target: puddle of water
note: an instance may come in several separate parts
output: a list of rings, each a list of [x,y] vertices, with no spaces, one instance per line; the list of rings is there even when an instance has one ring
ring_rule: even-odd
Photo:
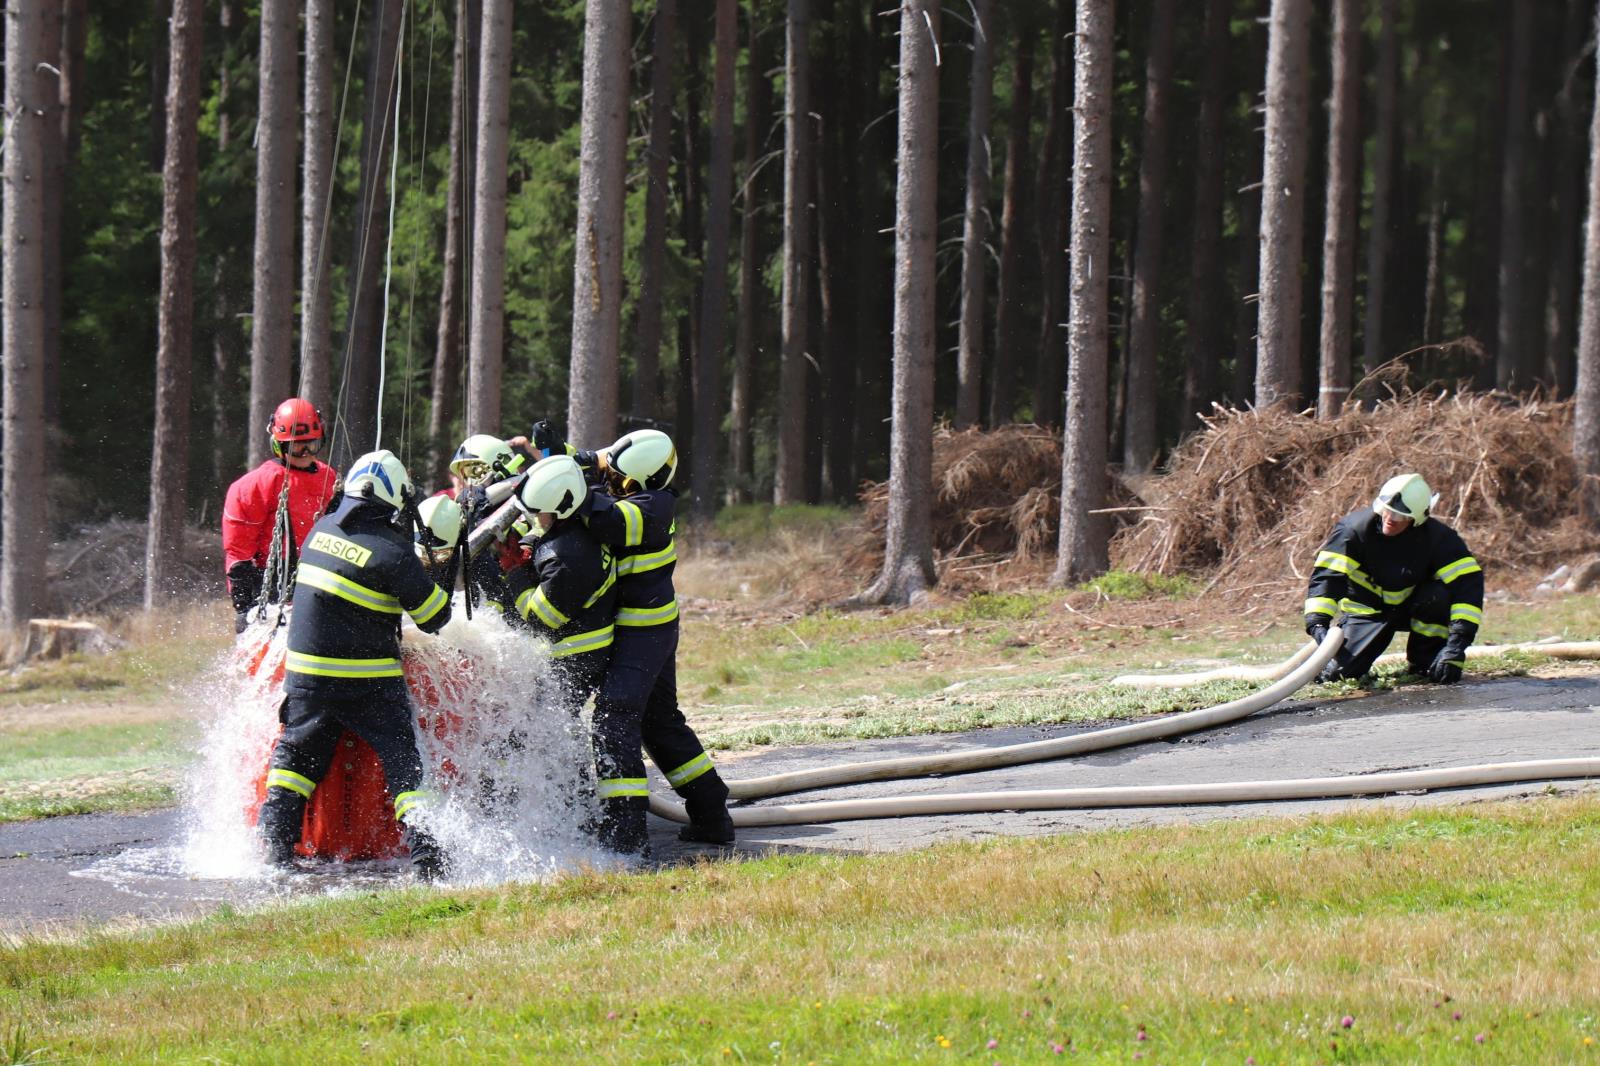
[[[597,801],[580,786],[590,758],[587,714],[577,719],[561,709],[545,643],[510,629],[495,614],[480,611],[468,622],[458,596],[453,619],[435,638],[409,630],[403,645],[411,672],[426,676],[425,692],[412,682],[424,723],[416,732],[425,767],[424,787],[436,797],[422,817],[451,859],[450,884],[473,885],[545,880],[575,869],[617,867],[622,861],[599,848],[578,828]],[[189,695],[203,709],[201,747],[186,778],[178,839],[163,847],[129,849],[77,873],[150,898],[241,900],[370,889],[411,879],[406,861],[302,862],[294,873],[267,867],[249,819],[277,728],[287,627],[259,626],[223,657]]]

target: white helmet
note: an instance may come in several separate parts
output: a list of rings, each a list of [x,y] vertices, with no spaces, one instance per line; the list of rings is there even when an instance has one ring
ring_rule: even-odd
[[[503,439],[486,434],[477,434],[467,438],[460,446],[449,464],[450,472],[473,484],[489,484],[509,476],[513,471],[515,457],[512,449]]]
[[[414,493],[414,486],[404,466],[394,454],[385,448],[362,455],[355,460],[345,480],[345,494],[383,502],[397,510],[405,506]]]
[[[518,507],[528,514],[553,513],[558,519],[571,516],[583,502],[587,494],[587,486],[582,469],[574,458],[560,453],[540,460],[531,467],[516,496]]]
[[[661,489],[671,482],[677,468],[677,454],[670,437],[661,431],[650,429],[642,429],[627,433],[605,451],[607,464],[623,481],[624,492]]]
[[[1419,525],[1426,521],[1431,508],[1439,498],[1419,474],[1407,473],[1390,478],[1380,489],[1372,504],[1372,509],[1380,515],[1386,511],[1402,518],[1407,518]]]
[[[418,535],[424,546],[431,548],[453,548],[459,540],[464,524],[464,516],[460,505],[448,496],[434,495],[421,502],[418,509],[424,528]]]

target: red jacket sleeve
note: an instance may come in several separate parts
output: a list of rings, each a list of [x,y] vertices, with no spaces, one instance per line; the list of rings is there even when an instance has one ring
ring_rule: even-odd
[[[264,568],[269,547],[276,504],[276,479],[271,477],[272,470],[282,468],[270,463],[251,471],[238,479],[229,487],[225,500],[221,524],[224,556],[224,572],[240,561],[253,561]]]

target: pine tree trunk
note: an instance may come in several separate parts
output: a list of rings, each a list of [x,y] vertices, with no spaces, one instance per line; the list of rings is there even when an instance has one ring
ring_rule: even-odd
[[[1053,63],[1052,92],[1039,164],[1035,198],[1041,295],[1037,342],[1034,352],[1033,421],[1042,425],[1061,426],[1064,381],[1062,311],[1065,296],[1063,281],[1069,226],[1068,211],[1064,210],[1071,189],[1065,179],[1070,163],[1064,140],[1072,109],[1071,6],[1059,4]]]
[[[1036,29],[1025,24],[1019,29],[1011,95],[1012,105],[1005,166],[996,305],[995,344],[987,423],[991,428],[1010,423],[1014,416],[1014,367],[1021,342],[1020,327],[1023,302],[1020,280],[1023,222],[1027,184],[1025,178],[1028,158],[1032,115],[1032,76]]]
[[[169,77],[166,118],[154,429],[151,468],[151,491],[146,553],[145,607],[148,611],[160,607],[174,592],[175,567],[183,555],[188,493],[195,254],[196,193],[198,174],[198,120],[204,0],[174,0],[170,24]]]
[[[1180,423],[1182,433],[1199,428],[1199,413],[1217,398],[1220,363],[1226,348],[1222,292],[1222,239],[1225,163],[1224,126],[1231,0],[1206,0],[1202,53],[1204,60],[1198,91],[1200,101],[1196,145],[1195,178],[1186,320],[1184,399]]]
[[[813,128],[810,116],[810,0],[788,0],[785,110],[784,223],[783,277],[781,301],[781,345],[778,394],[778,433],[774,493],[774,503],[784,505],[804,502],[807,440],[806,379],[813,261],[809,188],[813,171]]]
[[[1511,29],[1508,77],[1505,143],[1501,161],[1501,203],[1498,296],[1499,307],[1496,356],[1496,387],[1504,390],[1523,389],[1532,384],[1522,341],[1524,334],[1524,312],[1525,172],[1531,129],[1529,109],[1529,68],[1531,60],[1534,4],[1511,4]]]
[[[1385,361],[1384,317],[1390,237],[1389,217],[1394,175],[1394,149],[1397,133],[1396,103],[1398,74],[1398,51],[1395,24],[1395,0],[1379,0],[1381,14],[1376,76],[1376,111],[1374,141],[1372,209],[1368,232],[1366,298],[1364,302],[1363,343],[1363,370],[1369,374]]]
[[[1156,427],[1159,391],[1157,385],[1161,303],[1159,290],[1163,259],[1168,147],[1169,101],[1173,71],[1175,0],[1155,0],[1151,14],[1139,173],[1139,207],[1128,345],[1125,406],[1124,465],[1132,473],[1148,472],[1155,463],[1159,444]]]
[[[249,465],[254,466],[268,455],[267,424],[277,405],[289,394],[293,338],[294,268],[294,215],[296,144],[297,4],[292,0],[261,0],[254,268],[251,350],[250,404],[248,421]]]
[[[504,291],[512,29],[512,0],[483,0],[481,14],[475,169],[472,214],[471,297],[468,303],[468,382],[463,434],[498,433],[501,419],[501,389],[504,343]]]
[[[45,497],[38,482],[40,457],[46,454],[44,414],[44,269],[41,234],[46,156],[44,116],[58,89],[53,75],[41,68],[57,58],[44,52],[46,0],[9,0],[6,6],[4,79],[7,126],[4,142],[3,208],[0,212],[0,302],[0,350],[3,433],[3,471],[0,486],[0,626],[13,631],[25,628],[30,617],[41,612],[46,594],[43,548],[47,541]]]
[[[1577,354],[1573,453],[1580,479],[1579,489],[1582,512],[1591,529],[1600,531],[1600,74],[1597,75],[1594,107],[1590,127],[1590,158],[1588,178],[1588,210],[1586,219],[1582,293],[1580,303]],[[1595,28],[1600,32],[1600,6],[1596,7]],[[9,504],[11,494],[8,483],[6,497]],[[8,298],[7,309],[14,305]]]
[[[434,362],[431,375],[428,473],[441,483],[447,476],[447,465],[452,455],[450,428],[458,405],[464,335],[462,249],[465,227],[465,155],[466,103],[471,94],[468,78],[470,68],[468,50],[476,4],[468,0],[456,0],[449,140],[449,156],[439,318]]]
[[[345,368],[340,389],[343,432],[333,461],[342,468],[354,456],[385,444],[377,440],[378,412],[383,399],[379,394],[381,336],[385,317],[384,290],[391,156],[389,138],[395,135],[399,48],[405,0],[374,0],[368,32],[369,47],[362,129],[360,184],[350,271],[351,303]]]
[[[643,244],[640,257],[640,279],[636,305],[637,327],[631,413],[639,418],[652,419],[658,417],[657,400],[660,390],[660,354],[662,331],[662,295],[664,279],[673,111],[675,88],[677,0],[656,0],[652,57],[649,141],[647,151],[647,185]]]
[[[238,429],[239,416],[234,394],[239,385],[240,353],[241,345],[227,283],[227,255],[217,257],[212,269],[216,327],[212,339],[212,484],[219,488],[228,484],[237,476],[250,446]],[[224,0],[219,6],[219,24],[222,38],[217,91],[217,152],[225,157],[231,144],[231,82],[236,43],[232,30],[236,11],[235,0]]]
[[[1083,581],[1104,572],[1108,564],[1109,531],[1106,516],[1092,513],[1103,506],[1106,492],[1107,363],[1112,163],[1112,93],[1115,21],[1113,0],[1080,0],[1077,10],[1074,139],[1072,182],[1069,333],[1070,355],[1057,566],[1052,580],[1059,585]]]
[[[1297,405],[1300,397],[1300,332],[1309,69],[1310,0],[1272,0],[1268,53],[1261,237],[1261,269],[1255,399],[1257,408]]]
[[[60,435],[60,383],[63,269],[62,248],[62,219],[67,163],[62,134],[64,122],[58,78],[57,92],[47,96],[44,138],[46,179],[43,191],[42,241],[45,325],[44,329],[45,413],[47,432],[54,441]],[[65,4],[52,4],[46,8],[41,48],[44,56],[61,57],[63,53]]]
[[[1552,249],[1548,264],[1544,326],[1544,357],[1541,380],[1555,397],[1569,395],[1573,387],[1577,291],[1580,278],[1580,197],[1583,178],[1581,166],[1581,130],[1575,94],[1579,84],[1578,73],[1582,63],[1575,60],[1566,66],[1566,78],[1555,100],[1555,120],[1552,134],[1557,144],[1551,179],[1554,186],[1554,203],[1550,233]],[[1582,23],[1586,13],[1577,0],[1567,0],[1565,41],[1585,43],[1576,47],[1587,48]]]
[[[960,319],[958,335],[958,377],[955,425],[959,430],[979,423],[982,407],[983,352],[990,180],[990,133],[994,70],[992,0],[975,0],[973,11],[975,16],[968,130],[967,180],[963,232]]]
[[[935,256],[937,232],[938,68],[934,57],[941,19],[938,0],[902,0],[900,27],[899,102],[894,321],[894,361],[887,538],[883,573],[864,598],[871,601],[904,604],[920,596],[937,581],[932,548],[932,427],[935,344]]]
[[[301,357],[299,393],[323,411],[332,412],[330,327],[332,296],[326,240],[333,166],[334,116],[333,112],[334,0],[306,0],[305,21],[304,139],[303,143],[301,265]]]
[[[754,482],[753,409],[754,368],[760,333],[758,317],[761,306],[757,168],[760,164],[770,106],[770,89],[759,32],[752,15],[748,28],[748,44],[742,188],[740,272],[734,369],[730,405],[730,446],[735,500],[748,503],[753,497]]]
[[[715,512],[723,409],[722,378],[728,309],[727,278],[731,229],[735,76],[737,49],[737,0],[715,0],[715,52],[706,218],[706,246],[700,307],[699,356],[695,374],[694,435],[691,478],[695,514],[707,519]]]
[[[629,6],[626,0],[591,0],[587,7],[584,55],[584,74],[568,424],[569,438],[581,446],[604,446],[616,435],[622,278],[623,208],[628,107]]]
[[[1352,325],[1360,163],[1359,139],[1361,0],[1335,0],[1333,13],[1332,58],[1333,84],[1331,93],[1321,299],[1320,382],[1317,405],[1318,418],[1335,418],[1343,407],[1351,386]]]

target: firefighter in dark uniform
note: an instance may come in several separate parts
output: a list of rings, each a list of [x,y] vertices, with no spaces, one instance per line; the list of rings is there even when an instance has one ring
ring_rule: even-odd
[[[1428,513],[1437,499],[1422,476],[1411,472],[1387,480],[1370,506],[1342,517],[1316,556],[1304,606],[1307,633],[1320,644],[1335,616],[1342,613],[1343,647],[1318,677],[1323,681],[1364,677],[1400,629],[1409,631],[1406,653],[1409,671],[1443,684],[1459,681],[1467,652],[1482,622],[1484,580],[1481,567],[1457,532]]]
[[[273,752],[259,824],[272,864],[288,865],[301,835],[304,807],[330,765],[341,730],[348,727],[372,747],[383,765],[386,783],[416,870],[428,880],[443,873],[444,859],[434,838],[415,821],[426,796],[421,790],[423,769],[413,729],[414,716],[400,661],[400,615],[404,610],[423,632],[436,632],[451,618],[448,596],[426,575],[414,552],[410,530],[396,527],[399,517],[415,518],[416,494],[404,467],[392,453],[382,449],[354,460],[341,505],[314,526],[304,546],[297,573],[295,605],[289,628],[282,730]]]
[[[676,492],[669,486],[678,464],[675,449],[667,434],[648,429],[632,431],[599,453],[576,452],[575,459],[605,480],[608,491],[591,490],[579,510],[592,534],[615,553],[618,597],[616,633],[611,662],[596,698],[594,722],[598,787],[603,809],[602,839],[621,853],[637,854],[645,851],[648,792],[641,745],[684,801],[690,823],[679,832],[680,840],[717,845],[732,845],[736,831],[727,810],[728,789],[678,705],[675,660],[679,634],[679,612],[673,581]],[[539,423],[532,433],[534,447],[544,454],[569,452],[546,423]]]

